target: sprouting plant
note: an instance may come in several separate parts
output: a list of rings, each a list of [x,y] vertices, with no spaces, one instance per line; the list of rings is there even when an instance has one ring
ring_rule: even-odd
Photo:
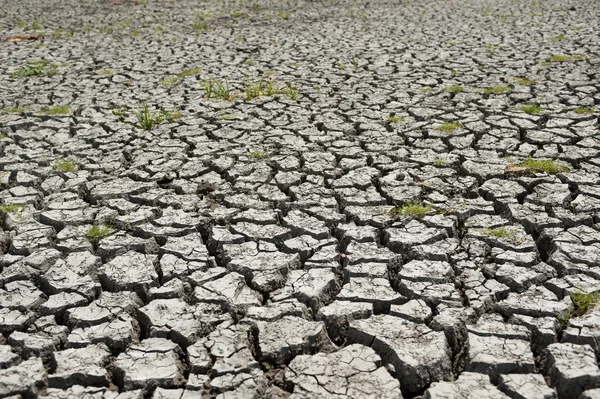
[[[150,110],[147,104],[144,104],[142,108],[136,111],[135,116],[137,122],[131,124],[136,127],[146,130],[150,130],[164,122],[172,123],[177,119],[182,117],[182,113],[175,111],[169,111],[162,109],[156,112]]]
[[[531,85],[535,83],[535,80],[526,78],[517,78],[514,82],[518,85]]]
[[[76,160],[70,159],[57,159],[54,163],[54,168],[60,170],[64,172],[74,172],[78,171],[79,167],[78,163]]]
[[[296,87],[289,85],[287,85],[282,91],[283,91],[283,93],[287,95],[290,100],[295,101],[296,101],[299,93],[299,89]]]
[[[495,228],[486,228],[478,230],[483,234],[490,237],[502,239],[506,239],[517,243],[520,241],[517,235],[517,230],[510,227],[503,226]]]
[[[528,114],[535,115],[542,114],[543,110],[541,106],[537,104],[527,104],[520,106],[518,109]]]
[[[447,161],[446,159],[439,158],[434,161],[434,165],[441,166],[442,166],[446,165]]]
[[[595,112],[593,108],[589,107],[580,107],[573,110],[573,111],[578,114],[592,114]]]
[[[528,159],[516,165],[516,166],[528,169],[534,172],[541,172],[549,174],[554,174],[566,172],[570,172],[570,168],[567,166],[559,163],[554,160],[546,159],[536,159],[529,157]]]
[[[166,77],[161,79],[159,83],[165,87],[171,87],[176,85],[182,81],[185,77],[197,75],[201,73],[201,68],[191,68],[193,69],[188,69],[181,72],[175,75]]]
[[[430,92],[432,90],[431,87],[423,87],[418,89],[420,92],[425,94]]]
[[[434,128],[434,130],[443,131],[441,132],[447,133],[451,133],[458,129],[463,128],[462,124],[455,122],[444,122],[443,124]]]
[[[511,87],[501,86],[498,86],[494,87],[484,88],[484,93],[488,95],[494,95],[506,93],[511,91]]]
[[[461,92],[465,89],[459,85],[454,85],[447,87],[444,89],[446,92],[457,93]]]
[[[38,60],[34,61],[28,62],[26,66],[15,72],[10,75],[12,79],[21,78],[35,76],[54,76],[57,72],[57,64],[52,64],[47,60]]]
[[[255,150],[248,155],[249,158],[258,160],[261,159],[265,159],[269,157],[269,152],[265,151]]]
[[[564,39],[565,38],[565,34],[559,34],[559,35],[552,37],[549,38],[550,41],[559,41]]]
[[[224,80],[223,82],[212,79],[205,81],[201,84],[204,88],[205,92],[207,98],[213,98],[222,99],[228,101],[232,101],[236,98],[230,91],[228,81]]]
[[[112,75],[114,73],[113,70],[107,69],[102,70],[98,71],[98,74],[101,75]]]
[[[10,113],[14,113],[23,115],[30,107],[27,105],[21,105],[21,106],[5,108],[3,111],[3,112]]]
[[[396,205],[395,207],[390,210],[390,215],[394,217],[406,215],[410,216],[414,216],[419,218],[423,218],[427,213],[433,210],[431,204],[425,204],[419,201],[415,201],[401,206]]]
[[[0,213],[3,214],[8,214],[10,213],[20,215],[24,207],[23,205],[13,204],[2,203],[1,205],[0,203]]]
[[[103,238],[107,237],[113,233],[115,229],[111,225],[107,224],[102,224],[100,225],[96,224],[91,227],[85,234],[84,238],[90,242],[96,242]]]
[[[406,119],[405,118],[397,116],[391,115],[386,118],[386,122],[392,124],[390,123],[395,123],[402,122]]]
[[[54,106],[45,109],[41,111],[42,114],[51,115],[65,115],[70,113],[70,110],[68,106]]]
[[[600,293],[599,291],[588,293],[580,289],[570,293],[571,300],[573,305],[572,309],[563,313],[559,320],[564,327],[568,326],[570,319],[583,316],[589,313],[599,305],[600,305]]]
[[[6,134],[0,133],[0,141],[5,139],[9,136],[4,135]]]
[[[198,16],[192,26],[192,29],[196,31],[205,31],[209,29],[209,25],[207,21],[205,20],[203,16]]]
[[[567,62],[571,60],[571,57],[566,55],[553,55],[546,59],[547,62],[556,63]]]
[[[25,21],[21,20],[17,22],[17,27],[26,30],[37,30],[41,29],[41,26],[38,19],[34,19],[30,21]]]

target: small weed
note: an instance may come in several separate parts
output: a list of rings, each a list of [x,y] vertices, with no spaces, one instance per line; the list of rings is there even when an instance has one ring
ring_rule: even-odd
[[[579,292],[571,292],[570,294],[571,300],[573,304],[573,308],[569,311],[565,312],[560,318],[560,322],[564,327],[568,326],[570,319],[583,316],[590,312],[600,304],[600,292],[586,293],[580,289]]]
[[[205,31],[209,29],[209,25],[207,21],[205,21],[203,17],[198,17],[192,26],[192,29],[195,31]]]
[[[57,159],[54,163],[54,168],[60,170],[64,172],[76,172],[79,170],[79,166],[77,161],[76,160],[68,159]]]
[[[42,28],[40,24],[38,19],[34,19],[31,21],[25,21],[21,20],[17,22],[17,27],[22,29],[25,30],[38,30]]]
[[[573,111],[578,114],[592,114],[595,112],[593,108],[589,107],[580,107],[573,110]]]
[[[489,228],[481,229],[480,232],[486,236],[496,238],[509,240],[519,244],[520,240],[517,236],[517,231],[516,229],[504,226],[494,228]]]
[[[443,131],[441,132],[447,133],[451,133],[458,129],[463,128],[462,124],[454,122],[444,122],[443,124],[434,128],[434,130]]]
[[[115,229],[111,225],[105,224],[100,225],[93,225],[85,234],[84,238],[90,242],[96,242],[103,238],[107,237],[113,233]]]
[[[299,93],[299,89],[296,87],[289,85],[282,90],[284,94],[286,94],[290,100],[295,101],[296,101]]]
[[[285,11],[280,11],[278,15],[280,19],[288,20],[290,16],[290,13]]]
[[[5,139],[9,136],[4,135],[6,134],[0,133],[0,141]]]
[[[536,104],[527,104],[519,107],[519,110],[531,115],[537,115],[542,113],[543,109],[540,105]]]
[[[456,42],[454,41],[449,41],[447,44],[450,46],[455,46],[456,44]]]
[[[236,97],[230,92],[228,83],[227,79],[222,82],[211,79],[207,81],[205,81],[201,84],[204,88],[205,92],[207,98],[215,98],[224,100],[229,101],[233,101]]]
[[[559,34],[559,35],[549,38],[550,41],[559,41],[565,39],[565,34]]]
[[[12,73],[10,76],[14,79],[35,76],[54,76],[57,72],[57,65],[53,64],[46,60],[38,60],[30,62],[20,70]]]
[[[429,87],[423,87],[418,89],[420,92],[425,94],[430,92],[431,90],[431,88]]]
[[[386,118],[386,122],[391,124],[392,123],[397,123],[402,122],[406,119],[405,118],[396,116],[389,116]]]
[[[267,159],[268,158],[270,154],[268,153],[269,152],[256,150],[256,151],[251,152],[248,156],[249,158],[257,160],[263,159]]]
[[[53,106],[55,107],[50,107],[40,111],[41,114],[50,115],[66,115],[70,113],[70,110],[68,106]]]
[[[401,216],[405,215],[417,217],[421,219],[429,212],[433,210],[432,206],[429,204],[423,204],[423,202],[416,201],[400,206],[396,205],[393,209],[390,210],[390,215],[393,217]]]
[[[0,205],[0,213],[3,214],[8,214],[10,213],[20,215],[25,207],[23,205],[11,204],[3,203],[1,204]]]
[[[3,112],[8,113],[14,113],[23,115],[27,111],[29,110],[29,106],[25,105],[20,106],[5,108],[3,111]]]
[[[452,86],[447,87],[444,89],[446,92],[457,93],[464,91],[464,90],[461,86],[457,85],[454,85]]]
[[[484,88],[484,93],[488,95],[497,95],[512,91],[510,87],[502,86],[498,86],[494,87]]]
[[[164,122],[172,123],[177,119],[182,117],[182,114],[178,112],[168,111],[161,109],[157,112],[151,112],[147,104],[144,104],[143,107],[136,112],[135,115],[137,122],[131,124],[136,127],[145,130],[150,130]]]
[[[569,172],[570,168],[564,165],[560,164],[553,160],[547,159],[534,159],[530,157],[528,159],[516,165],[516,166],[528,169],[535,172],[541,172],[549,174],[555,174],[563,172]]]
[[[514,82],[518,85],[531,85],[535,83],[535,80],[526,78],[517,78]]]
[[[236,114],[223,114],[219,116],[220,119],[225,120],[232,120],[238,117],[238,115]]]
[[[101,75],[112,75],[114,73],[113,70],[107,69],[103,70],[98,71],[98,74]]]
[[[172,87],[176,85],[182,81],[186,77],[193,76],[197,75],[201,73],[201,68],[193,68],[191,69],[185,70],[181,72],[176,75],[163,78],[159,82],[162,86],[167,87]]]
[[[555,63],[567,62],[571,60],[571,58],[570,56],[562,55],[552,55],[551,57],[547,58],[546,62]]]
[[[443,166],[447,164],[447,160],[445,159],[439,158],[434,161],[434,165],[439,166]]]

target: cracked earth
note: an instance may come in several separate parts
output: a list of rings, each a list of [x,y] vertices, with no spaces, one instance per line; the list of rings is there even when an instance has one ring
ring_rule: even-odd
[[[0,6],[0,379],[0,398],[255,398],[259,399],[474,398],[600,398],[600,310],[594,307],[600,287],[600,72],[599,3],[594,0],[448,0],[267,2],[84,0],[4,0]],[[155,127],[137,119],[146,108],[146,117],[158,117]],[[582,297],[593,303],[581,312]]]

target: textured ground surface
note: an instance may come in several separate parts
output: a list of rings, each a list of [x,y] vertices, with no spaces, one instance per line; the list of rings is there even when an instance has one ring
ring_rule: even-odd
[[[2,0],[0,14],[0,94],[0,397],[27,398],[39,394],[52,398],[433,398],[600,398],[600,310],[582,311],[600,289],[600,137],[597,112],[600,108],[600,4],[595,0],[425,0],[292,3],[92,0]],[[168,109],[171,117],[148,132],[137,125],[135,114],[147,104],[150,113]],[[206,90],[228,79],[229,99],[216,99]],[[245,88],[264,79],[261,96],[248,100]],[[541,170],[520,164],[530,158],[548,160]]]

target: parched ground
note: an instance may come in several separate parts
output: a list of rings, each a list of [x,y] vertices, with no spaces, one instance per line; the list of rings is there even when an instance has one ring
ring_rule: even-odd
[[[600,3],[596,0],[547,0],[257,1],[1,0],[0,11],[0,183],[0,398],[247,398],[267,399],[466,398],[600,398],[600,311],[594,307],[600,301]]]

